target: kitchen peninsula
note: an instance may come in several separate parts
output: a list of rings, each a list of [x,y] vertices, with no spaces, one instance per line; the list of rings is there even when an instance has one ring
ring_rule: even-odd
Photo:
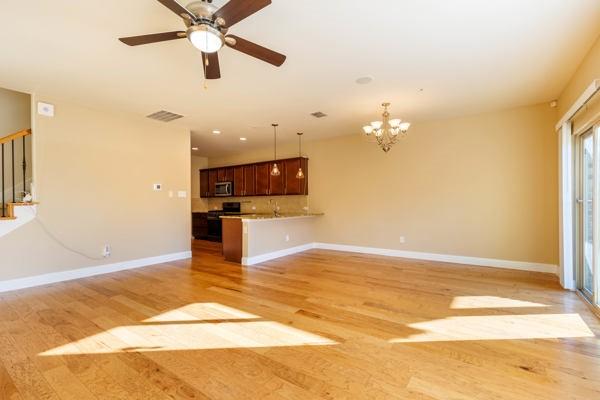
[[[246,265],[251,265],[305,250],[311,247],[315,241],[314,232],[314,226],[317,218],[323,215],[315,213],[299,213],[297,214],[254,214],[235,216],[222,216],[223,253],[227,261],[239,263]]]

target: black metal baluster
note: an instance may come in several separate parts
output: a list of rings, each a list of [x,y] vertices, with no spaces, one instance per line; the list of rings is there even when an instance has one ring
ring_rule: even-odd
[[[1,172],[2,178],[1,183],[2,183],[1,187],[2,191],[2,217],[6,217],[5,210],[5,186],[4,161],[4,143],[2,143],[1,148],[2,153],[1,158],[2,165],[1,168]]]
[[[15,151],[14,140],[11,141],[12,153],[12,193],[13,203],[16,203],[15,182],[15,165],[14,167],[15,161]]]
[[[23,159],[22,165],[23,171],[23,197],[27,191],[26,184],[26,170],[27,166],[26,157],[26,146],[25,142],[26,136],[22,136],[22,147],[23,155],[22,159]]]

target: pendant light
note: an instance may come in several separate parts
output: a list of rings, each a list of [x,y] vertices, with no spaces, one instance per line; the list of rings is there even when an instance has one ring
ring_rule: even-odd
[[[271,172],[271,176],[280,176],[281,173],[278,167],[277,162],[277,130],[278,124],[272,124],[272,125],[274,129],[274,161],[273,166]]]
[[[302,162],[301,162],[297,173],[296,176],[297,179],[304,179],[305,177],[304,173],[302,169]],[[303,133],[302,132],[298,132],[300,133],[297,133],[299,140],[299,157],[302,158],[302,146],[301,148],[302,143],[301,141]]]

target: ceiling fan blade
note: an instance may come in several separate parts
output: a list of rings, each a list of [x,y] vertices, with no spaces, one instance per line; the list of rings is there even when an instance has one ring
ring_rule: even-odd
[[[220,79],[221,77],[219,61],[218,52],[213,53],[202,53],[203,67],[206,79]]]
[[[186,37],[186,33],[181,31],[175,31],[173,32],[169,32],[154,34],[143,35],[123,38],[119,38],[120,41],[130,46],[135,46],[166,41],[174,40],[184,38]]]
[[[271,0],[231,0],[213,14],[215,18],[222,18],[225,22],[225,27],[230,27],[267,6],[271,4]]]
[[[229,47],[266,62],[279,67],[285,62],[286,56],[264,47],[234,35],[228,35],[225,42]]]
[[[174,0],[158,0],[158,1],[173,12],[179,16],[183,18],[191,18],[191,20],[195,20],[196,16],[191,12]]]

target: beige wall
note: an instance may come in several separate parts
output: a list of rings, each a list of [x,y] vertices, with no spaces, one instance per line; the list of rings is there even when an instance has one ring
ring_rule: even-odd
[[[559,98],[558,105],[558,116],[561,117],[565,114],[587,87],[596,79],[600,79],[600,37],[599,37],[565,88]]]
[[[326,215],[316,221],[316,239],[322,242],[508,260],[556,264],[558,260],[557,231],[557,144],[554,128],[557,118],[556,111],[545,104],[475,116],[413,125],[408,137],[386,154],[358,134],[320,141],[306,141],[304,148],[310,160],[309,202],[311,211],[323,211]],[[211,167],[270,159],[273,149],[268,148],[240,155],[208,160]],[[281,149],[281,157],[292,156],[298,151],[294,145]],[[400,235],[405,237],[406,243],[400,244]]]
[[[186,251],[190,250],[190,134],[188,130],[142,118],[101,112],[50,98],[39,98],[56,104],[56,116],[52,118],[36,116],[34,120],[34,168],[39,206],[38,219],[0,239],[0,280],[9,279],[131,260]],[[111,244],[112,256],[106,259],[99,259],[104,244]],[[168,197],[170,191],[186,190],[188,198]],[[65,245],[87,256],[82,256],[67,250],[49,236],[48,231]],[[163,183],[163,192],[153,192],[152,183]],[[48,232],[38,222],[43,223]]]
[[[31,102],[30,95],[1,88],[0,89],[0,138],[4,137],[8,135],[31,127],[31,114],[30,110]]]
[[[295,247],[314,243],[316,239],[315,232],[315,227],[317,220],[322,217],[303,217],[301,218],[269,219],[265,220],[254,220],[244,221],[243,245],[243,257],[254,257]]]
[[[191,198],[192,212],[204,212],[208,210],[208,200],[200,198],[200,181],[199,170],[204,169],[208,167],[208,159],[205,157],[195,156],[191,156]]]

